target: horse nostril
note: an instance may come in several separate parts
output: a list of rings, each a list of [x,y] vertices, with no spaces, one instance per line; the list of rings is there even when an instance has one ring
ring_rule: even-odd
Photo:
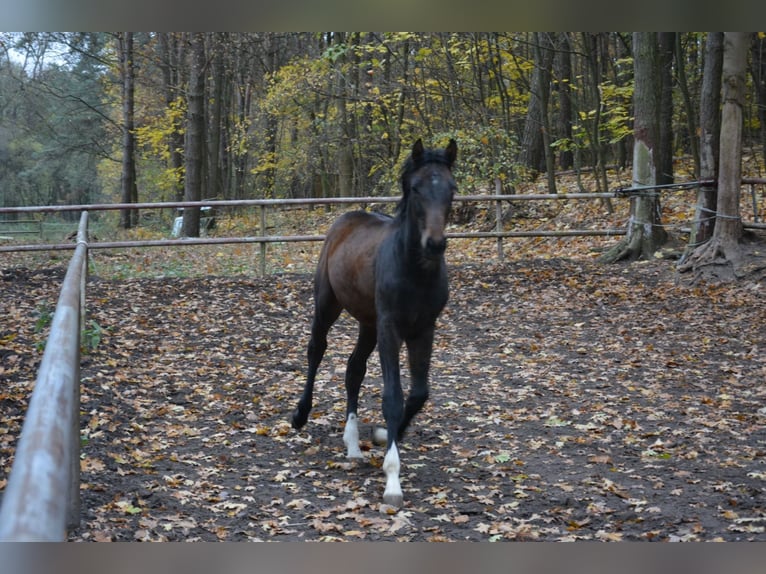
[[[428,237],[426,244],[426,248],[430,251],[438,254],[443,253],[446,249],[446,238],[443,237],[436,239],[432,237]]]

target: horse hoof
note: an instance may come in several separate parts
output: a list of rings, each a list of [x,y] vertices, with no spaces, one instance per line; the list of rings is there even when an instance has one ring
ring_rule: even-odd
[[[298,430],[306,424],[308,417],[307,415],[303,415],[297,408],[291,418],[291,424],[294,429]]]
[[[385,504],[398,509],[403,505],[403,494],[384,494],[383,499]]]
[[[382,427],[376,427],[373,432],[373,438],[372,436],[373,443],[379,446],[385,446],[387,443],[387,430]]]

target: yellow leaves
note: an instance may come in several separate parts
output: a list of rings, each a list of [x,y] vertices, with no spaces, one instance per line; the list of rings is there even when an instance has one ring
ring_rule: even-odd
[[[128,460],[119,454],[115,453],[110,453],[110,457],[118,464],[128,464]]]
[[[86,457],[80,460],[80,468],[81,472],[85,473],[92,472],[99,472],[104,471],[105,467],[104,463],[100,460],[96,458],[90,457]]]
[[[0,345],[6,345],[13,341],[17,337],[17,333],[9,333],[0,337]]]
[[[721,512],[721,514],[725,519],[730,520],[735,520],[739,518],[739,515],[735,512],[731,510],[725,510]]]

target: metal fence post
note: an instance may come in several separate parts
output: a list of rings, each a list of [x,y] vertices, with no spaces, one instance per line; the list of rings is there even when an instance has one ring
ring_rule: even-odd
[[[496,228],[496,232],[499,234],[503,232],[502,211],[501,199],[497,199],[495,202]],[[504,258],[503,243],[502,235],[497,235],[497,257],[499,262],[503,262]],[[495,195],[498,196],[502,195],[502,187],[500,177],[495,178]]]
[[[259,245],[260,249],[260,273],[263,278],[266,274],[266,242],[261,241]],[[261,237],[266,237],[266,226],[265,205],[261,205],[259,210],[260,214],[260,233]]]
[[[88,243],[78,239],[78,243],[67,270],[51,325],[50,331],[15,453],[14,461],[5,490],[0,515],[0,541],[65,541],[68,524],[79,524],[79,409],[81,322],[81,309],[82,273],[87,260]],[[87,212],[81,215],[80,230],[87,230]]]

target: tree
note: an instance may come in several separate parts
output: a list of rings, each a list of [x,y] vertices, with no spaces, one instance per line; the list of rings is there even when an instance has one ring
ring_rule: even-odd
[[[718,182],[715,226],[711,240],[696,249],[679,270],[685,271],[692,269],[697,270],[712,265],[725,267],[729,276],[736,277],[742,253],[740,243],[743,231],[739,208],[740,198],[743,119],[743,108],[745,104],[745,80],[750,34],[741,32],[725,32],[723,42],[722,87],[722,102]]]
[[[206,64],[205,39],[205,33],[193,33],[191,39],[191,62],[188,87],[187,120],[185,143],[185,184],[184,201],[200,201],[202,197],[204,136],[205,127],[204,106]],[[183,237],[198,237],[200,230],[200,209],[196,207],[183,209]]]
[[[102,184],[97,170],[99,161],[107,158],[114,166],[113,144],[118,141],[122,123],[112,121],[114,100],[109,97],[110,79],[107,72],[114,68],[109,56],[114,53],[112,36],[101,33],[45,33],[7,34],[2,39],[2,49],[13,49],[13,58],[7,52],[0,66],[0,204],[13,205],[78,204],[102,200]]]
[[[548,117],[549,112],[547,108],[549,99],[551,72],[554,52],[549,35],[535,32],[533,36],[532,46],[534,57],[534,64],[530,86],[530,96],[521,147],[519,153],[518,162],[531,170],[534,175],[546,169],[546,165],[554,163],[547,161],[551,154],[550,141],[550,131]]]
[[[723,32],[711,32],[707,34],[701,99],[700,104],[699,169],[698,178],[703,181],[717,181],[719,156],[721,91],[723,53]],[[713,234],[717,196],[715,183],[701,185],[697,193],[695,215],[689,240],[687,255],[696,247],[710,240]]]
[[[559,163],[560,168],[565,170],[573,167],[574,163],[571,143],[573,138],[572,124],[573,118],[571,87],[572,76],[571,51],[568,32],[563,32],[558,35],[558,43],[554,63],[558,100],[557,126],[559,138],[568,143],[560,150]]]
[[[599,191],[606,192],[608,188],[606,170],[605,151],[601,135],[604,105],[603,105],[600,87],[602,83],[602,75],[599,55],[601,51],[599,47],[603,44],[601,33],[582,32],[581,39],[584,51],[584,67],[588,73],[583,75],[585,84],[585,91],[584,100],[589,107],[588,113],[589,121],[584,122],[588,135],[588,141],[592,155],[592,162],[595,169],[597,186]],[[590,79],[589,83],[585,80],[586,74]]]
[[[185,59],[186,44],[181,33],[161,32],[158,36],[158,66],[161,72],[162,80],[162,92],[166,110],[170,111],[176,109],[182,100],[182,87],[185,83],[184,70],[182,63]],[[170,127],[169,134],[165,143],[167,147],[167,168],[172,175],[174,194],[174,199],[181,200],[184,194],[184,187],[183,170],[184,160],[182,152],[184,140],[183,130],[180,119]],[[178,114],[170,114],[171,118],[175,118]]]
[[[659,84],[656,65],[658,53],[657,37],[656,33],[646,32],[633,33],[635,85],[634,98],[634,113],[633,186],[652,186],[656,184],[657,172],[656,160],[659,131]],[[614,262],[626,259],[650,259],[667,238],[661,223],[659,195],[650,190],[643,194],[632,197],[626,238],[606,253],[601,260],[608,262]]]
[[[675,47],[675,32],[659,32],[658,37],[659,48],[658,57],[660,76],[659,130],[658,141],[657,184],[666,184],[673,183],[674,178],[673,167],[673,159],[674,155],[673,144],[673,66]]]
[[[122,91],[123,129],[121,196],[123,203],[137,203],[138,197],[136,174],[134,119],[135,95],[135,76],[133,44],[134,40],[132,32],[121,32],[118,37],[118,47],[120,58],[120,67]],[[124,209],[121,213],[120,223],[125,230],[138,223],[138,210]]]
[[[760,32],[753,35],[752,52],[752,62],[751,71],[757,98],[758,118],[760,126],[760,134],[762,153],[765,163],[766,161],[766,33]]]

